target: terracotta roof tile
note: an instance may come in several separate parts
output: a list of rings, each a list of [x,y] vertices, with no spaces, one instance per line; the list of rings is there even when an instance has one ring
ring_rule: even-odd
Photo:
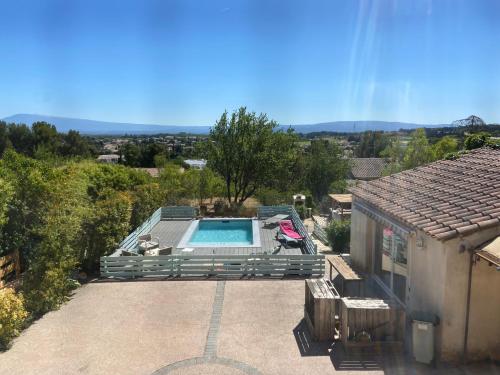
[[[356,199],[361,199],[412,228],[420,229],[432,236],[444,241],[460,235],[466,235],[485,228],[500,225],[500,150],[482,148],[471,152],[455,160],[444,160],[361,184],[351,190]]]
[[[385,159],[381,158],[350,158],[351,164],[351,169],[350,174],[353,179],[361,179],[361,180],[378,178],[381,177],[384,170],[388,163]]]

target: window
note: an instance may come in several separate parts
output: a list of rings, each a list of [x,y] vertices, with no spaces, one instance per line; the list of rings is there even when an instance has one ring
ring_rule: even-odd
[[[375,241],[375,257],[374,272],[389,289],[397,296],[400,301],[405,302],[406,290],[407,266],[407,240],[397,234],[389,227],[378,223],[377,226]]]

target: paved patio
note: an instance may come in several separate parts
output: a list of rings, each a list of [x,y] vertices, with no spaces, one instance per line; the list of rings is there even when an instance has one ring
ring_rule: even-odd
[[[118,374],[122,375],[203,374],[351,374],[355,373],[376,374],[428,373],[428,367],[406,367],[403,359],[397,356],[374,357],[370,355],[347,358],[339,348],[311,342],[302,322],[304,290],[304,280],[200,281],[151,281],[91,283],[79,289],[73,298],[58,311],[48,313],[24,332],[9,351],[0,354],[0,374]],[[492,367],[484,365],[478,368],[464,369],[447,368],[433,373],[452,374],[478,374],[499,373]]]

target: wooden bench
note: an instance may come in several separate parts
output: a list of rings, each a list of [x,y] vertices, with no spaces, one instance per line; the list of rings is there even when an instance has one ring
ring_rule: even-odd
[[[337,289],[342,297],[350,295],[355,296],[362,296],[363,277],[349,265],[345,261],[340,255],[335,255],[331,256],[327,256],[327,260],[329,264],[330,276],[331,277],[333,268],[338,273],[339,277],[339,282],[334,283]]]

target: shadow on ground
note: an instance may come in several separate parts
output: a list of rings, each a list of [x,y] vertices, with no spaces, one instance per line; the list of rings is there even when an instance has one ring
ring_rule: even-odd
[[[373,353],[366,352],[360,353],[346,353],[343,349],[341,343],[319,342],[313,341],[310,335],[304,320],[301,320],[298,325],[294,328],[293,333],[300,352],[301,356],[329,356],[334,367],[338,371],[367,371],[384,370],[385,366],[383,359]]]
[[[438,368],[431,366],[416,363],[399,352],[391,352],[385,351],[382,353],[369,350],[351,352],[347,353],[340,342],[333,343],[327,342],[316,342],[312,340],[304,320],[302,319],[293,330],[293,333],[300,353],[302,357],[313,356],[329,356],[333,366],[336,371],[382,371],[386,374],[413,374],[418,375],[422,374],[471,375],[500,375],[500,368],[497,364],[489,362],[477,363],[465,366],[441,365]]]

